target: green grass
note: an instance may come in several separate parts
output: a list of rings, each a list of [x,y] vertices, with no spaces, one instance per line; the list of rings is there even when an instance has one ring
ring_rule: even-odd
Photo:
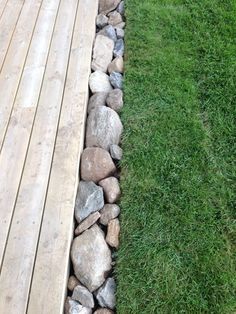
[[[235,197],[236,185],[235,147],[236,87],[236,0],[206,0],[126,0],[126,16],[127,20],[126,41],[125,106],[121,116],[124,124],[122,174],[121,184],[123,193],[121,202],[122,212],[121,218],[122,224],[121,245],[118,255],[116,273],[118,281],[117,302],[117,314],[138,314],[207,313],[232,314],[236,312],[236,205]]]

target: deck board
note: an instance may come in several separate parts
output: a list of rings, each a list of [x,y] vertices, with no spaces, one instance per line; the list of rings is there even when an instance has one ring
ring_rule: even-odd
[[[0,313],[63,313],[63,307],[69,263],[69,250],[72,236],[74,203],[78,182],[79,160],[84,140],[84,129],[88,91],[88,81],[93,40],[95,32],[95,20],[98,4],[98,0],[26,0],[23,7],[6,56],[0,77],[0,84],[5,87],[3,77],[11,71],[10,59],[14,59],[13,63],[17,77],[11,83],[11,88],[5,88],[4,97],[0,100],[0,107],[7,111],[5,128],[0,129],[0,135],[2,146],[0,157],[0,263],[1,267],[0,278]],[[20,47],[15,57],[11,52],[20,39],[19,33],[28,43]],[[23,20],[27,13],[34,16],[33,21],[26,26]],[[46,298],[50,294],[50,303]]]

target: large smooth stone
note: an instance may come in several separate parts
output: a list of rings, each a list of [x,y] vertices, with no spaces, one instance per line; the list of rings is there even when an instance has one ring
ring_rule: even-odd
[[[114,163],[109,153],[105,150],[101,148],[86,148],[83,152],[81,158],[81,178],[84,180],[97,182],[109,176],[115,172],[116,168]]]
[[[105,36],[101,35],[97,35],[94,46],[93,53],[92,68],[94,71],[99,70],[103,72],[107,72],[108,65],[109,65],[112,60],[113,54],[114,45],[114,41],[111,39]]]
[[[119,144],[121,137],[123,127],[118,114],[113,110],[107,107],[98,107],[90,112],[87,122],[86,139],[86,147],[100,147],[109,150],[109,146],[112,144]]]
[[[92,292],[99,288],[104,282],[108,274],[111,269],[111,252],[106,242],[105,243],[104,235],[101,229],[96,225],[87,230],[79,236],[75,238],[72,244],[71,255],[73,265],[76,276],[81,283],[88,288],[90,292]]]
[[[83,306],[77,302],[73,300],[69,297],[66,299],[65,306],[65,314],[92,314],[92,309]]]
[[[80,181],[77,194],[75,206],[75,216],[78,223],[79,223],[90,215],[90,214],[99,210],[104,207],[104,202],[103,189],[95,184],[96,183],[89,181],[91,182]]]
[[[107,307],[111,309],[113,309],[115,308],[116,300],[115,296],[116,286],[115,280],[112,278],[108,278],[101,288],[97,291],[96,295],[98,302],[101,307]]]
[[[108,13],[115,9],[119,4],[121,0],[100,0],[99,3],[99,13],[107,14]]]
[[[92,92],[92,93],[103,92],[107,93],[112,90],[112,87],[110,83],[109,76],[103,72],[98,70],[97,70],[90,75],[89,81],[89,85]]]

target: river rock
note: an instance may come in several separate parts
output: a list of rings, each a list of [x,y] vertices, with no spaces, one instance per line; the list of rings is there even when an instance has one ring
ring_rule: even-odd
[[[117,112],[118,112],[122,109],[123,105],[123,94],[122,90],[118,89],[115,89],[108,93],[106,100],[107,106],[116,111]]]
[[[78,223],[79,223],[89,216],[90,214],[99,210],[103,208],[104,204],[103,189],[95,184],[96,183],[89,181],[91,182],[80,181],[77,194],[75,205],[75,217]]]
[[[109,149],[110,149],[110,154],[112,158],[112,159],[120,161],[122,158],[123,154],[123,150],[118,145],[112,144]]]
[[[111,39],[105,36],[101,35],[97,35],[95,41],[93,52],[93,57],[92,64],[91,66],[93,71],[99,70],[103,72],[107,71],[108,66],[112,60],[113,54],[114,45],[114,41]]]
[[[99,222],[104,225],[107,226],[110,220],[114,219],[119,216],[120,212],[120,207],[118,205],[114,204],[106,204],[102,209],[100,212],[101,216]]]
[[[109,177],[99,181],[99,184],[103,189],[106,201],[111,204],[116,202],[119,198],[121,193],[119,183],[116,177]]]
[[[99,3],[99,13],[107,14],[108,13],[114,10],[119,4],[121,0],[100,0]]]
[[[100,213],[98,212],[93,212],[95,213],[91,214],[84,220],[79,224],[75,230],[75,234],[76,236],[80,234],[91,227],[92,225],[96,223],[96,222],[100,217]]]
[[[108,24],[108,18],[107,16],[103,14],[99,14],[98,16],[97,14],[96,20],[96,24],[98,28],[102,28]]]
[[[125,34],[124,30],[122,28],[116,27],[115,30],[116,30],[116,34],[118,39],[123,39]]]
[[[111,158],[110,154],[105,150],[101,148],[95,148],[89,147],[91,148],[86,148],[83,152],[81,158],[81,176],[82,180],[91,181],[97,182],[109,176],[115,172],[116,168],[114,163]]]
[[[85,307],[80,304],[76,301],[72,300],[69,296],[66,300],[65,305],[65,314],[92,314],[92,309],[90,308]]]
[[[93,308],[94,306],[94,302],[93,295],[88,289],[81,285],[77,285],[74,289],[72,296],[72,299],[79,302],[82,306],[90,308]]]
[[[73,291],[74,289],[79,283],[78,279],[74,276],[73,275],[69,277],[67,286],[68,290]]]
[[[115,42],[114,52],[113,50],[114,57],[123,56],[124,54],[124,40],[122,39],[117,39],[116,44]]]
[[[105,106],[106,104],[106,99],[108,94],[104,92],[99,92],[97,93],[96,93],[90,97],[88,107],[88,112],[89,114],[91,110],[100,106]]]
[[[122,74],[121,74],[117,72],[112,72],[110,75],[110,82],[112,86],[116,89],[122,89],[123,87],[123,78]]]
[[[114,312],[112,310],[104,308],[101,308],[97,310],[93,313],[96,314],[114,314]]]
[[[122,124],[118,115],[115,111],[107,107],[99,107],[92,110],[88,116],[86,134],[86,147],[100,147],[109,150],[109,146],[112,144],[119,144],[123,128]]]
[[[102,35],[106,36],[111,39],[115,42],[116,42],[117,38],[116,32],[114,27],[112,25],[108,25],[106,26],[100,31],[99,31],[98,35]]]
[[[120,225],[119,221],[117,218],[110,221],[109,220],[108,226],[106,238],[106,242],[112,247],[116,248],[116,250],[119,246],[119,241]]]
[[[79,236],[75,238],[72,244],[71,255],[73,265],[76,276],[80,282],[92,292],[99,288],[102,285],[111,269],[111,252],[106,243],[102,231],[96,224],[84,232]]]
[[[92,93],[103,92],[107,93],[112,90],[112,87],[109,80],[109,76],[103,72],[98,70],[97,70],[90,75],[89,81],[89,85],[92,92]]]
[[[120,57],[116,57],[108,66],[108,72],[111,74],[113,72],[123,73],[124,69],[124,64],[123,57],[119,56]]]
[[[116,300],[115,296],[116,288],[115,280],[112,278],[108,278],[101,288],[100,287],[96,294],[96,295],[98,302],[101,307],[107,307],[110,309],[114,309],[115,307]]]
[[[117,11],[122,15],[124,15],[125,11],[125,8],[124,1],[121,1],[117,8]]]
[[[108,23],[113,26],[115,26],[120,23],[123,22],[122,17],[120,13],[116,11],[114,11],[108,14],[109,17],[108,22]]]

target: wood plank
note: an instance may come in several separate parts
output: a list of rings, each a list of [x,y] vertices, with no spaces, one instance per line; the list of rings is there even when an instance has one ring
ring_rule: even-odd
[[[12,108],[24,65],[34,29],[35,24],[38,16],[39,11],[41,6],[42,0],[26,0],[22,9],[17,25],[17,27],[13,35],[0,75],[0,104],[1,102],[0,111],[0,147],[1,149],[11,112]],[[13,6],[11,9],[13,14],[15,9]]]
[[[1,0],[0,3],[0,20],[4,11],[8,0]]]
[[[19,185],[22,173],[31,131],[37,106],[48,55],[51,40],[56,17],[60,0],[48,0],[43,3],[32,40],[16,98],[15,100],[14,109],[12,113],[0,156],[0,171],[1,175],[0,186],[0,208],[7,208],[7,211],[0,210],[0,222],[5,221],[0,230],[0,269],[1,269],[3,254],[9,228]]]
[[[28,293],[30,286],[32,272],[39,233],[50,171],[56,133],[61,107],[70,49],[77,4],[78,0],[62,0],[59,12],[45,75],[30,143],[24,171],[16,204],[11,229],[10,237],[11,248],[7,243],[7,248],[0,278],[0,312],[9,313],[25,313],[27,304]],[[44,313],[40,309],[37,313]]]
[[[0,21],[0,44],[1,42],[0,49],[0,73],[2,68],[2,67],[6,53],[7,51],[13,34],[19,17],[24,3],[24,0],[9,0],[4,8]]]
[[[73,221],[75,200],[78,182],[78,175],[80,155],[83,149],[85,120],[87,108],[88,90],[88,80],[90,72],[90,67],[92,48],[95,31],[95,20],[98,8],[98,0],[84,0],[80,1],[74,34],[72,49],[62,109],[54,155],[42,226],[31,290],[27,314],[42,313],[46,314],[53,313],[63,313],[64,301],[68,274],[70,246],[73,232]],[[50,302],[45,302],[48,298],[50,295]]]

